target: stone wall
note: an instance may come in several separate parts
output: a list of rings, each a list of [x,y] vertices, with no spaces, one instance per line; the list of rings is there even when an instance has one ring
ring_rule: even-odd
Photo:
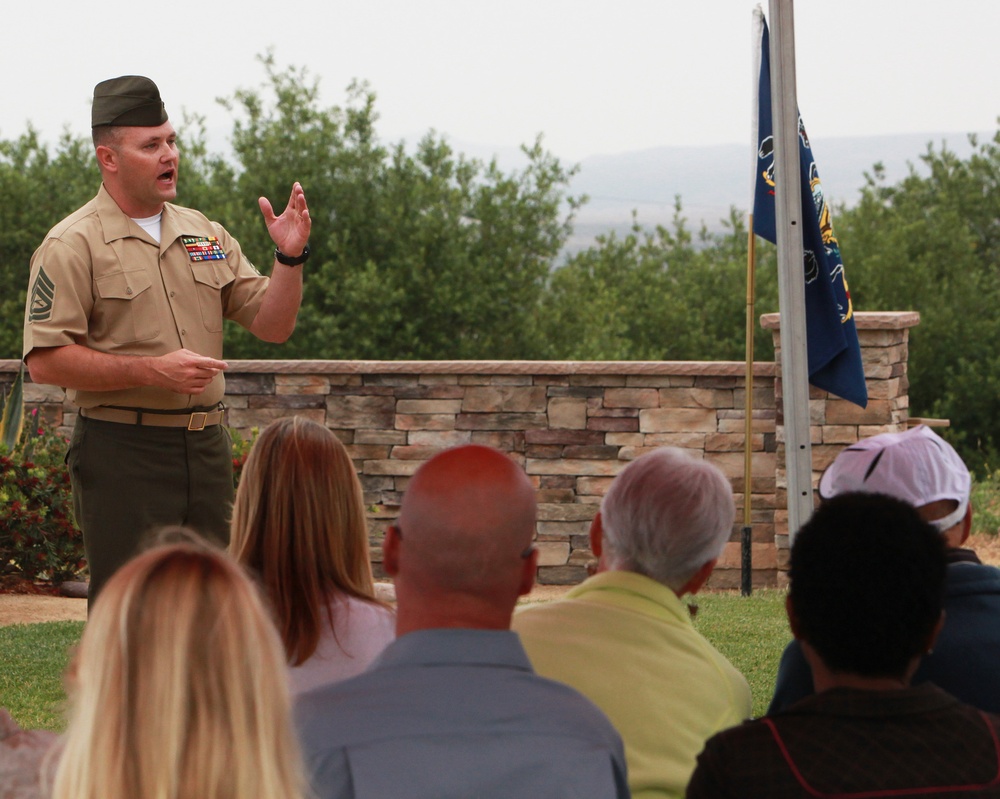
[[[854,443],[860,439],[881,433],[903,431],[911,421],[909,414],[908,379],[907,365],[909,329],[919,324],[919,312],[897,312],[893,313],[859,313],[855,315],[869,399],[865,409],[810,387],[810,431],[814,491],[822,473],[844,446]],[[775,541],[779,584],[784,584],[788,566],[789,548],[785,461],[780,410],[782,393],[780,368],[774,385],[779,436],[776,481]],[[772,332],[776,363],[780,364],[781,354],[780,320],[777,313],[761,317],[762,326]]]
[[[370,506],[374,566],[380,571],[380,543],[385,526],[396,516],[408,479],[423,461],[443,448],[473,441],[503,449],[522,465],[538,490],[537,544],[540,551],[539,582],[568,584],[581,581],[592,558],[586,533],[610,480],[631,460],[650,449],[668,444],[685,448],[716,463],[731,480],[738,507],[736,527],[709,585],[734,588],[740,583],[740,544],[744,497],[745,365],[741,362],[489,362],[231,361],[227,381],[228,424],[244,433],[290,413],[304,415],[333,429],[346,445],[356,465]],[[866,411],[816,391],[810,396],[815,479],[840,447],[872,433],[905,427],[907,419],[906,345],[909,328],[919,322],[917,313],[858,314],[859,333],[871,400]],[[778,585],[788,557],[778,368],[772,363],[754,364],[751,493],[754,586]],[[28,384],[25,399],[55,425],[71,427],[76,414],[59,389]],[[12,380],[19,362],[0,360],[0,384]],[[761,320],[780,346],[776,315]]]

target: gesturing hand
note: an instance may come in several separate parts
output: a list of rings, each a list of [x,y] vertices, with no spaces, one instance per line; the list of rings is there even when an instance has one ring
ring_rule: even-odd
[[[201,394],[220,371],[224,371],[229,366],[226,362],[200,355],[186,349],[182,349],[154,359],[154,370],[160,376],[159,385],[170,390],[186,394]]]
[[[271,238],[279,250],[286,255],[296,257],[301,253],[308,242],[311,228],[311,221],[304,193],[300,183],[295,182],[286,207],[280,216],[276,216],[269,200],[261,196],[258,202]]]

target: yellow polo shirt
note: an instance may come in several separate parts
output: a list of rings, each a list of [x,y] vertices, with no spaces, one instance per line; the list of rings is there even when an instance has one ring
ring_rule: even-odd
[[[537,673],[565,683],[584,694],[606,714],[624,739],[630,787],[634,798],[682,797],[706,739],[751,716],[751,694],[745,678],[693,627],[687,606],[667,587],[647,577],[632,572],[601,572],[570,591],[563,600],[523,609],[515,614],[512,627],[519,635]]]

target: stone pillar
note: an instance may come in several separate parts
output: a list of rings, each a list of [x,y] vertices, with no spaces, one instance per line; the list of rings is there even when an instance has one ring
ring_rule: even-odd
[[[907,373],[909,329],[919,324],[919,312],[858,312],[855,316],[869,399],[865,409],[810,386],[810,436],[812,448],[812,471],[814,492],[822,473],[844,447],[861,439],[885,432],[896,432],[906,429],[909,418],[908,380]],[[772,331],[778,374],[775,381],[778,453],[776,470],[777,490],[775,520],[775,541],[778,553],[779,584],[784,584],[788,566],[789,546],[783,415],[782,404],[780,314],[768,314],[761,317],[762,328]]]

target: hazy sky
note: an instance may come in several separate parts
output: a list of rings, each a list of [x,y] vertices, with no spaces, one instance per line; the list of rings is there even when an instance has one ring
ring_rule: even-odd
[[[22,134],[29,120],[51,141],[67,124],[74,133],[89,133],[89,102],[95,82],[121,74],[145,74],[157,81],[173,120],[180,120],[182,108],[205,115],[210,128],[229,132],[229,119],[214,98],[261,85],[265,73],[255,57],[272,47],[279,66],[304,66],[320,79],[323,105],[342,104],[350,80],[366,79],[377,94],[380,136],[387,141],[416,137],[432,128],[461,143],[515,146],[544,133],[546,146],[563,160],[662,146],[748,142],[751,89],[751,0],[297,0],[263,3],[258,0],[176,0],[170,4],[107,0],[94,4],[19,1],[5,4],[0,66],[4,79],[0,112],[0,139]],[[994,131],[1000,110],[1000,1],[990,0],[798,0],[795,13],[799,105],[813,138],[892,133]]]

